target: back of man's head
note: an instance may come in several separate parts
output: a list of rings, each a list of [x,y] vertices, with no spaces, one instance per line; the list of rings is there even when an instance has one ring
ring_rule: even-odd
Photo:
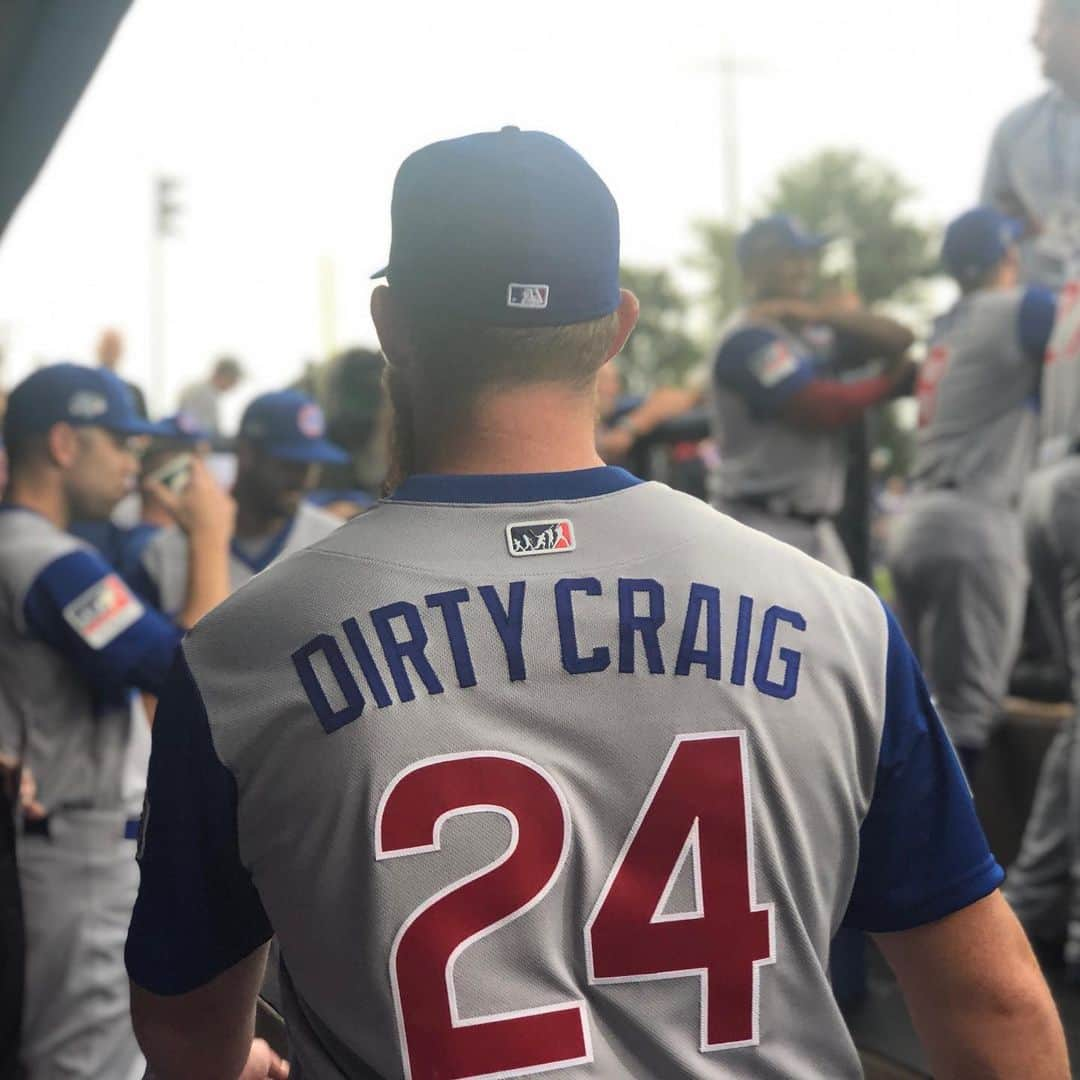
[[[399,441],[414,411],[436,408],[442,418],[455,415],[464,423],[478,400],[487,394],[538,384],[556,384],[583,393],[590,390],[597,371],[609,356],[619,328],[619,222],[616,204],[604,182],[579,154],[553,135],[510,127],[428,145],[407,158],[396,175],[392,205],[392,242],[389,265],[376,276],[388,279],[391,295],[376,291],[373,313],[389,365],[388,382],[397,417]]]
[[[242,366],[238,360],[231,356],[221,356],[215,363],[212,374],[212,380],[219,386],[225,389],[230,389],[238,384],[243,377],[244,372]]]

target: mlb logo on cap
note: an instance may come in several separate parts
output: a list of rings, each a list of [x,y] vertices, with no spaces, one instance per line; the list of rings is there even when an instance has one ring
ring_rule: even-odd
[[[508,288],[508,306],[513,307],[535,309],[544,309],[548,307],[549,286],[538,284],[523,284],[511,283]]]

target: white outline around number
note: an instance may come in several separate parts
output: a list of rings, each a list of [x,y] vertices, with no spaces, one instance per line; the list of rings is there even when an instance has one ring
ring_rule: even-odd
[[[541,777],[558,799],[563,819],[563,839],[559,860],[543,887],[526,903],[502,919],[465,939],[452,951],[446,963],[445,980],[453,1027],[464,1027],[561,1011],[576,1005],[580,1017],[586,1053],[581,1057],[526,1068],[469,1075],[458,1080],[492,1080],[534,1074],[593,1062],[593,1051],[589,1015],[582,1000],[466,1019],[460,1019],[452,974],[456,960],[469,945],[496,931],[535,907],[548,893],[565,866],[570,847],[570,822],[569,807],[562,791],[549,773],[537,764],[515,754],[495,751],[475,751],[434,756],[417,762],[398,773],[389,784],[380,799],[375,818],[375,857],[378,861],[440,850],[442,825],[451,818],[471,813],[492,812],[500,814],[511,824],[511,839],[506,851],[493,862],[441,889],[411,913],[399,929],[391,946],[389,968],[404,1070],[408,1079],[412,1075],[396,965],[398,947],[404,935],[417,919],[442,898],[503,865],[516,851],[519,839],[519,824],[516,816],[506,808],[487,804],[476,804],[451,810],[439,817],[433,825],[433,844],[406,849],[387,850],[382,847],[382,822],[385,806],[399,783],[411,773],[445,762],[489,758],[504,759],[524,766]]]
[[[584,928],[584,944],[589,985],[628,983],[697,976],[700,984],[700,1052],[756,1046],[760,1041],[760,968],[776,962],[775,923],[775,905],[771,902],[757,903],[749,764],[745,731],[740,730],[677,735],[657,773],[635,820],[625,840]],[[708,987],[707,968],[698,968],[641,975],[601,977],[595,975],[591,938],[591,930],[653,801],[679,747],[684,742],[733,737],[739,740],[743,785],[749,909],[751,913],[768,911],[769,955],[752,963],[752,1034],[750,1039],[716,1044],[708,1044]],[[696,919],[698,914],[676,915],[658,919],[655,914],[651,922]],[[685,858],[681,852],[662,901],[668,898],[673,887],[675,873]],[[696,829],[692,827],[687,842],[691,841]],[[695,848],[694,855],[698,859],[701,853]],[[661,902],[657,910],[664,910]]]

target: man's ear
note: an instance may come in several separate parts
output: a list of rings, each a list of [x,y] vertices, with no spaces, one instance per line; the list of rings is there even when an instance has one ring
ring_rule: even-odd
[[[371,314],[383,355],[391,366],[400,367],[407,365],[412,357],[412,347],[411,338],[405,317],[400,304],[390,287],[386,285],[380,285],[373,292],[371,298]]]
[[[78,458],[80,449],[78,434],[73,426],[64,422],[53,424],[46,435],[46,448],[51,464],[61,468],[70,468]]]
[[[617,312],[618,319],[617,330],[605,358],[605,362],[618,354],[626,343],[638,320],[640,308],[639,302],[635,294],[626,289],[620,289],[620,302]]]

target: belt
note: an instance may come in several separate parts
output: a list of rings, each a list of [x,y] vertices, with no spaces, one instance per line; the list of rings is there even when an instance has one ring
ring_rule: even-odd
[[[23,819],[23,835],[28,836],[36,836],[46,838],[51,838],[51,817],[47,815],[37,819]],[[137,840],[140,822],[138,818],[128,818],[124,824],[123,840]]]
[[[750,508],[811,525],[816,525],[824,521],[832,521],[834,515],[820,512],[806,512],[794,510],[780,498],[766,495],[756,496],[751,495],[735,497],[729,500],[733,504],[746,506]]]

